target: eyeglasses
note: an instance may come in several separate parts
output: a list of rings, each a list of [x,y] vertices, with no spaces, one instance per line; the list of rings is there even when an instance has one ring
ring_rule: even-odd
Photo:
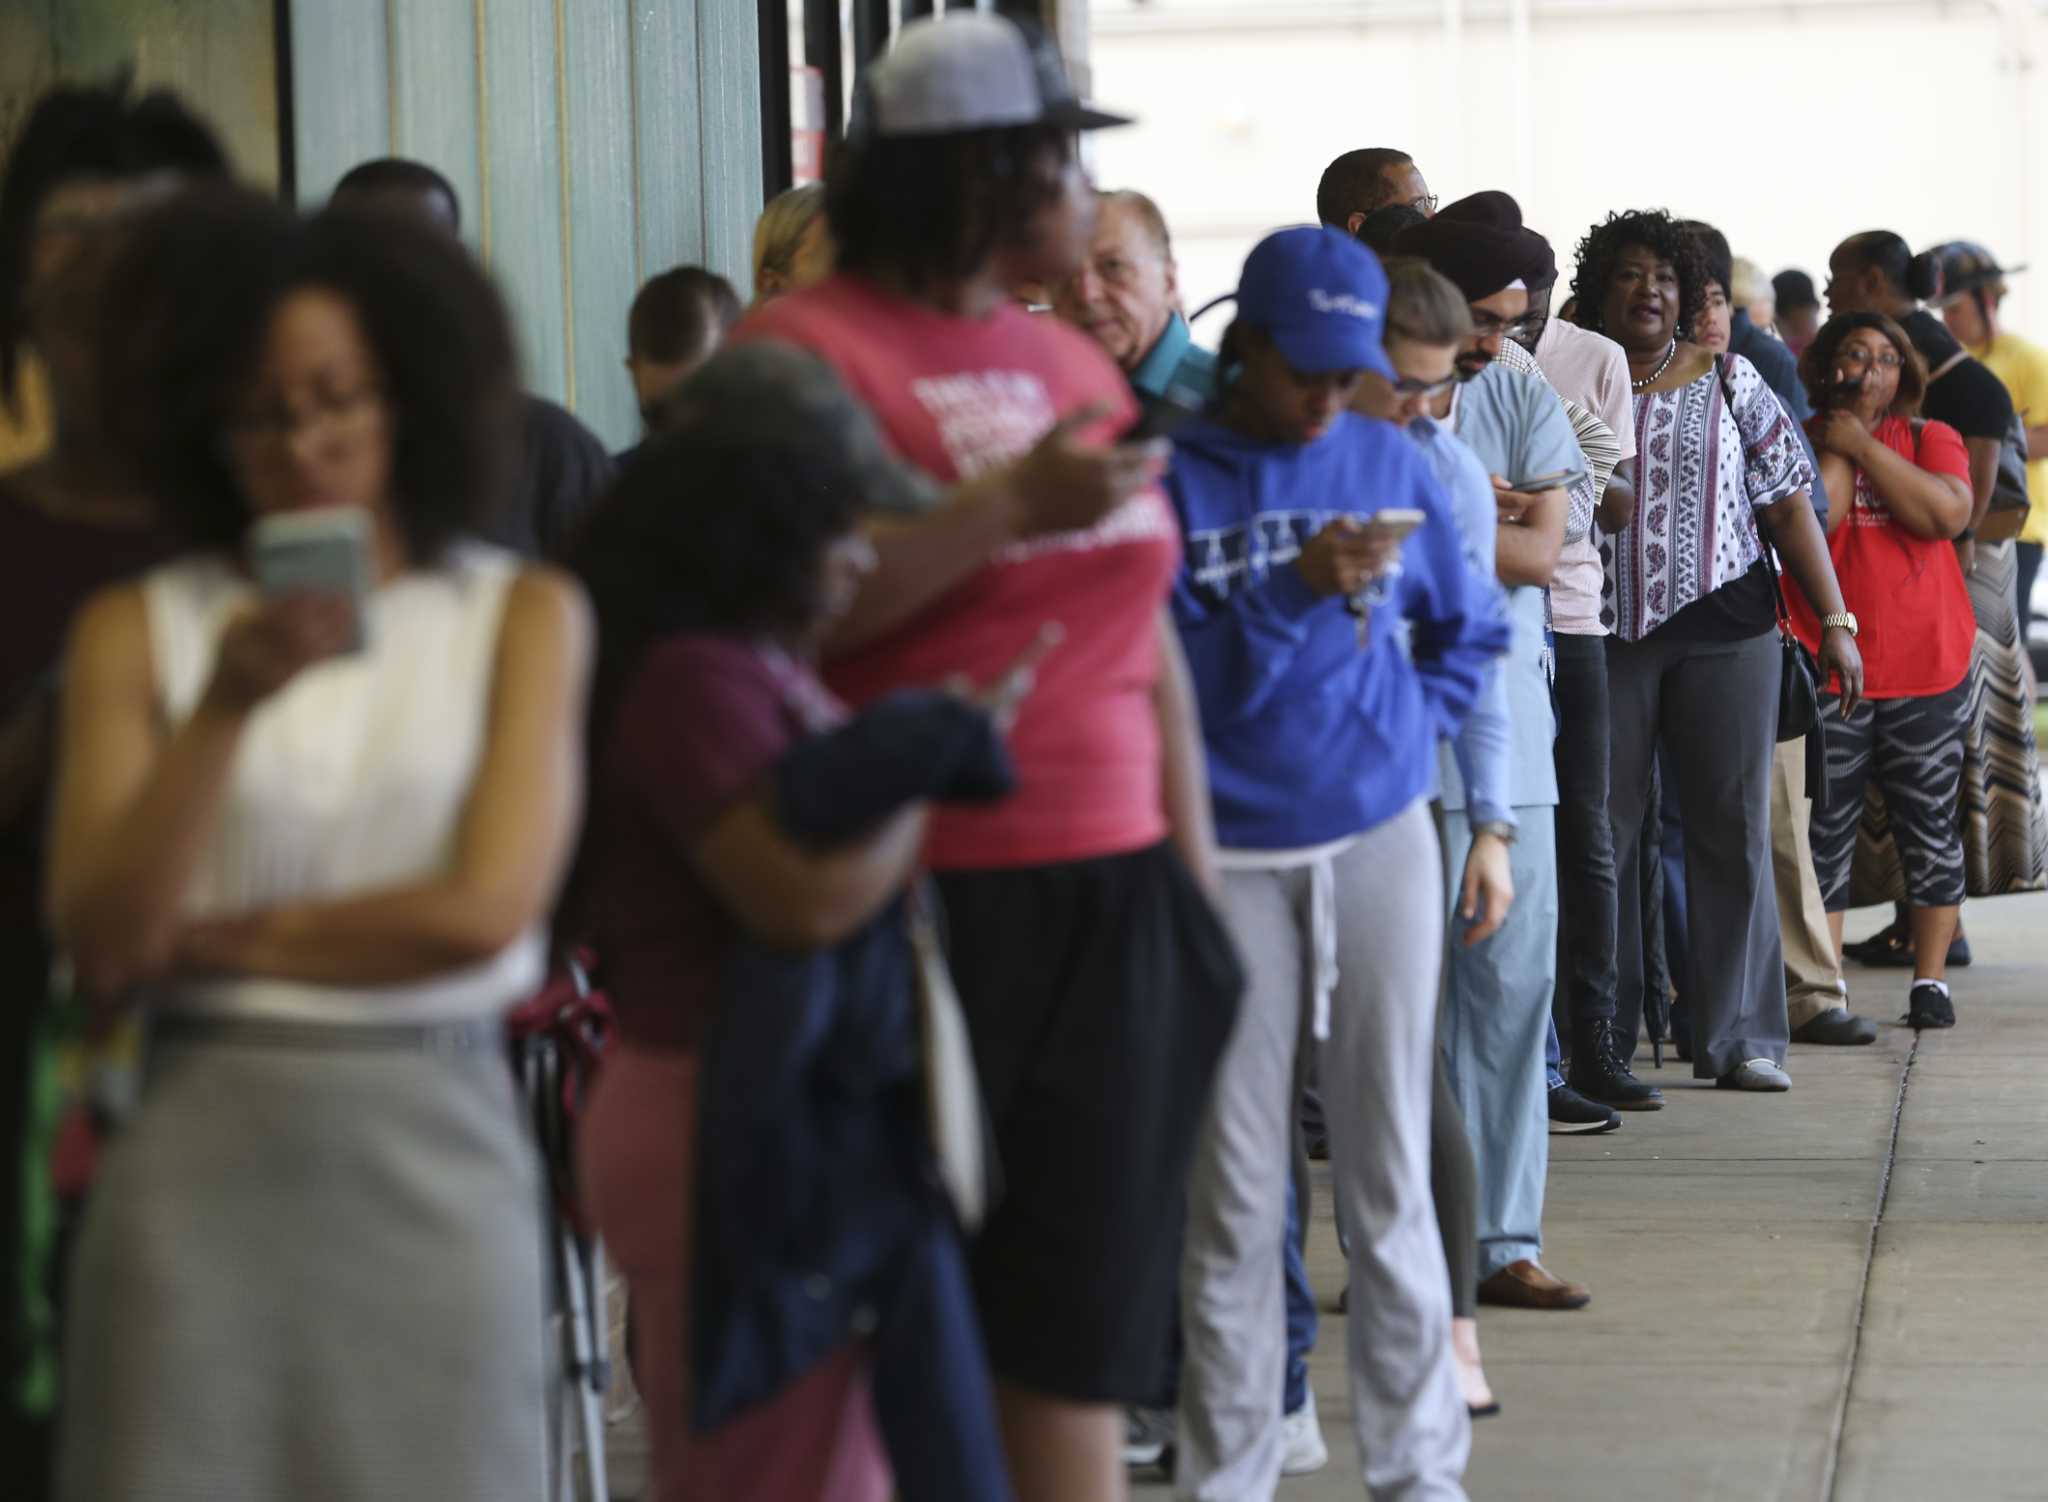
[[[1442,394],[1458,384],[1456,372],[1440,380],[1428,382],[1409,377],[1403,377],[1393,381],[1393,388],[1396,394],[1403,399],[1432,398]]]
[[[1474,332],[1483,338],[1498,337],[1518,341],[1528,335],[1536,326],[1535,321],[1526,318],[1510,322],[1487,310],[1473,309],[1471,315]]]
[[[1865,347],[1849,344],[1839,349],[1836,356],[1838,360],[1859,365],[1873,364],[1873,358]],[[1902,367],[1902,359],[1895,351],[1887,350],[1875,356],[1874,363],[1883,369],[1896,370]]]
[[[367,382],[347,392],[323,393],[301,408],[279,401],[241,412],[231,419],[226,433],[232,443],[253,448],[282,450],[302,432],[309,434],[315,448],[325,451],[359,440],[381,410],[383,391],[375,382]]]
[[[1424,194],[1408,201],[1407,206],[1416,210],[1427,216],[1434,216],[1440,204],[1440,196],[1433,194]]]

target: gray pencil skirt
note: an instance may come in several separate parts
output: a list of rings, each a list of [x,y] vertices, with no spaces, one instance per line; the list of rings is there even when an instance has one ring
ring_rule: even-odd
[[[62,1502],[124,1502],[128,1499],[540,1502],[546,1491],[547,1352],[542,1175],[495,1027],[313,1031],[302,1025],[182,1023],[153,1038],[143,1102],[110,1151],[82,1229],[69,1290],[59,1481]]]

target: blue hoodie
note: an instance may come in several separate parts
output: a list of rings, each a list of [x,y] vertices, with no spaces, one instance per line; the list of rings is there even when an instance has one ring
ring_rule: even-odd
[[[1429,793],[1435,779],[1439,739],[1455,734],[1480,691],[1487,668],[1510,644],[1497,590],[1470,570],[1448,501],[1416,446],[1390,424],[1345,413],[1327,435],[1307,445],[1263,443],[1205,419],[1179,430],[1166,483],[1186,536],[1186,563],[1174,589],[1173,605],[1199,701],[1220,846],[1229,850],[1287,850],[1324,844],[1369,830]],[[1304,544],[1340,513],[1366,518],[1385,507],[1422,509],[1429,519],[1405,541],[1388,602],[1370,610],[1365,645],[1342,599],[1315,596],[1293,564]],[[1396,638],[1396,616],[1411,622],[1412,665]]]

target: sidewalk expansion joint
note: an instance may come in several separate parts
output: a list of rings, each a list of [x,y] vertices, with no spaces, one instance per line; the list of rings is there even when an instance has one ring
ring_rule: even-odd
[[[1916,1031],[1900,1072],[1876,1200],[1871,1218],[1842,1378],[1832,1420],[1821,1492],[1822,1502],[1835,1502],[1848,1415],[1853,1401],[1878,1240],[1888,1201],[1897,1160],[1906,1101],[1923,1035]]]

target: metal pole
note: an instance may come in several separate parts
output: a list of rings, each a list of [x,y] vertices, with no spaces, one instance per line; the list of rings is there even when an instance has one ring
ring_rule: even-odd
[[[2009,251],[2002,247],[1993,247],[2003,264],[2031,265],[2037,203],[2032,169],[2039,156],[2035,139],[2036,121],[2032,94],[2037,63],[2033,17],[2027,0],[1992,0],[1992,7],[2001,24],[2006,55],[2002,62],[2012,71],[2012,104],[2015,141],[2012,158],[2013,171],[2006,177],[2017,197],[2019,242]],[[2030,314],[2032,301],[2023,290],[2027,279],[2021,278],[2016,290]]]
[[[1463,13],[1462,0],[1443,0],[1442,30],[1443,36],[1444,80],[1440,98],[1454,100],[1464,95],[1465,85],[1462,70]],[[1464,172],[1464,130],[1460,111],[1449,111],[1449,118],[1455,122],[1441,182],[1461,185],[1450,193],[1452,197],[1463,196]],[[1444,191],[1433,183],[1432,191]]]
[[[764,200],[773,198],[791,186],[793,179],[793,155],[791,93],[791,53],[787,0],[758,0],[759,69],[761,94]]]
[[[853,6],[855,50],[854,60],[856,77],[872,62],[886,51],[892,34],[891,7],[888,0],[852,0]]]
[[[1534,188],[1534,138],[1531,102],[1531,0],[1509,0],[1508,9],[1510,50],[1509,85],[1514,147],[1513,192],[1519,202],[1527,205]]]

